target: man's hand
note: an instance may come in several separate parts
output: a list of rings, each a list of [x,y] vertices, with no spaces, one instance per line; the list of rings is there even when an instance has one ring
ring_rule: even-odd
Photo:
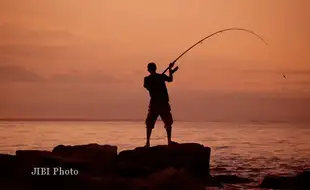
[[[169,69],[172,69],[174,67],[175,63],[176,62],[173,62],[169,64]]]

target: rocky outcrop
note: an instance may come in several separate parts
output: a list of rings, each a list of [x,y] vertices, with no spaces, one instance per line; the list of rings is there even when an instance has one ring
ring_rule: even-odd
[[[195,190],[205,190],[205,187],[203,183],[199,182],[187,174],[173,167],[169,167],[169,168],[164,169],[151,174],[146,177],[145,180],[147,189],[169,190],[173,189],[184,190],[190,190],[188,189]]]
[[[217,176],[213,176],[213,180],[221,184],[236,184],[247,183],[251,183],[252,181],[252,180],[245,178],[240,177],[235,175],[215,175]]]
[[[19,169],[18,173],[30,175],[30,174],[34,167],[43,167],[52,168],[56,167],[66,169],[72,168],[79,171],[79,173],[86,173],[90,175],[98,175],[98,176],[106,174],[110,175],[114,172],[116,167],[117,147],[108,145],[88,144],[89,145],[70,146],[66,146],[60,145],[54,148],[52,152],[48,151],[28,150],[22,150],[16,151],[16,158],[18,162]]]
[[[183,144],[176,144],[171,146],[161,145],[148,148],[140,147],[130,150],[121,151],[118,155],[116,146],[92,144],[73,146],[67,146],[61,145],[57,146],[51,151],[27,150],[22,150],[16,151],[16,155],[10,155],[0,154],[0,190],[6,190],[12,189],[17,190],[39,190],[43,189],[50,190],[59,189],[90,190],[168,190],[201,190],[208,186],[219,187],[223,184],[250,183],[251,180],[232,175],[225,175],[211,176],[209,170],[210,156],[211,148],[195,143],[185,143]],[[259,186],[263,188],[286,189],[309,189],[310,172],[305,172],[299,175],[290,177],[279,177],[267,176]],[[39,168],[45,167],[40,172],[41,175],[32,175],[34,167]],[[54,172],[55,168],[59,171]]]
[[[266,176],[263,180],[259,186],[261,188],[266,188],[271,189],[269,188],[276,189],[287,189],[302,190],[306,190],[310,189],[310,171],[306,171],[302,173],[295,176],[270,176]]]
[[[93,175],[109,175],[114,174],[117,163],[117,147],[109,145],[87,144],[89,145],[67,146],[61,145],[57,146],[53,149],[52,153],[63,158],[71,159],[71,162],[75,160],[80,163],[83,163],[89,171]]]
[[[187,172],[195,176],[209,176],[210,148],[199,144],[191,143],[186,143],[184,144],[178,144],[170,146],[162,145],[152,147],[148,148],[140,147],[133,150],[128,150],[120,152],[118,156],[118,171],[121,176],[128,177],[139,177],[144,176],[169,167],[173,167],[177,169],[182,169]]]
[[[3,154],[0,154],[0,178],[6,177],[13,176],[17,168],[17,161],[15,156]]]
[[[132,189],[139,190],[154,190],[177,189],[184,190],[191,189],[196,190],[205,189],[205,184],[198,180],[193,176],[209,176],[210,148],[194,143],[187,144],[180,144],[171,146],[163,145],[147,148],[140,147],[133,150],[123,151],[117,154],[117,146],[92,144],[73,146],[67,146],[61,145],[57,146],[51,151],[27,150],[20,150],[16,151],[16,155],[0,155],[0,179],[1,189],[33,190],[40,189],[73,189],[78,190],[82,189],[93,190],[128,190]],[[35,171],[42,175],[31,175],[35,168],[41,168]],[[55,168],[64,172],[54,173]],[[69,174],[70,170],[78,172]]]

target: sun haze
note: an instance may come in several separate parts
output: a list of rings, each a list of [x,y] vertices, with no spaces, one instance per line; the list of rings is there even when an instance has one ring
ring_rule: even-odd
[[[146,113],[149,95],[143,87],[143,77],[147,75],[146,66],[149,62],[156,62],[161,72],[169,63],[194,43],[213,32],[226,28],[237,27],[248,29],[258,33],[269,43],[268,47],[254,36],[240,31],[233,31],[220,34],[209,39],[189,52],[177,62],[181,69],[176,73],[175,81],[168,86],[170,94],[172,107],[176,120],[259,120],[310,121],[310,58],[309,54],[310,44],[310,24],[309,1],[273,0],[250,1],[244,0],[227,1],[221,0],[191,0],[148,1],[140,0],[131,1],[119,0],[108,1],[100,0],[31,0],[23,1],[0,1],[0,118],[71,118],[94,119],[143,119]]]

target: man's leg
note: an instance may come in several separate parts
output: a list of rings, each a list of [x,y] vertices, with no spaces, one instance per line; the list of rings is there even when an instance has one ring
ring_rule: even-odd
[[[171,125],[169,126],[165,125],[165,127],[167,134],[167,138],[168,144],[171,144],[172,141],[171,140],[172,126]]]
[[[156,120],[157,120],[158,114],[155,110],[150,107],[149,106],[149,111],[145,122],[146,124],[146,143],[145,147],[150,147],[150,140],[153,128],[154,128]]]
[[[160,115],[165,125],[166,133],[167,131],[167,137],[168,145],[172,144],[174,142],[171,139],[172,133],[172,129],[173,119],[172,117],[170,105],[168,103],[168,105],[163,107],[162,113]]]
[[[146,137],[147,135],[146,143],[145,147],[150,147],[150,139],[152,132],[152,128],[151,128],[147,126],[146,129]]]

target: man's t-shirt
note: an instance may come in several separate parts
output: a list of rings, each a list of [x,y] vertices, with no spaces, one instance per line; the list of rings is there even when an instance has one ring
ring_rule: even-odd
[[[144,86],[149,92],[151,98],[150,102],[153,103],[165,103],[169,102],[169,98],[167,88],[165,82],[170,80],[168,76],[164,74],[160,74],[156,73],[157,74],[152,74],[144,78]]]

